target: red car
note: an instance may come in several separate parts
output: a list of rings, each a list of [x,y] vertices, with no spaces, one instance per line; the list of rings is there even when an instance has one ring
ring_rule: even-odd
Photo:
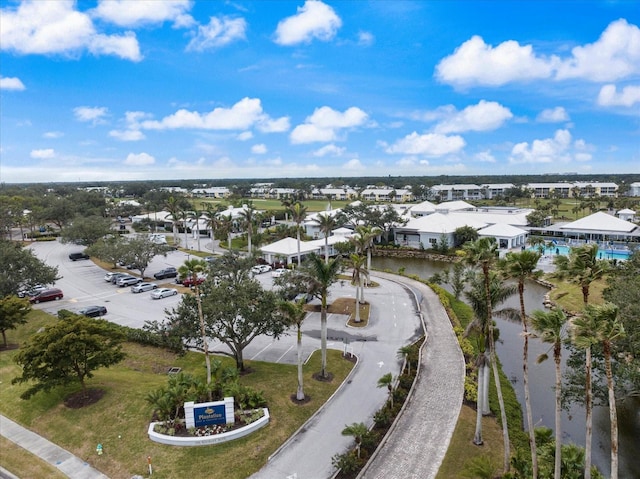
[[[193,286],[202,284],[205,280],[206,278],[202,276],[196,276],[195,278],[192,276],[188,276],[181,280],[181,284],[186,287],[193,287]]]
[[[54,288],[49,288],[51,289],[46,289],[42,291],[33,296],[29,297],[29,301],[32,303],[38,303],[48,301],[59,300],[63,298],[63,293],[60,289]]]

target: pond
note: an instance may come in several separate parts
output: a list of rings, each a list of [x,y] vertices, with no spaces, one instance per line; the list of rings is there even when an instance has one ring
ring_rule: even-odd
[[[537,365],[536,358],[543,353],[551,354],[548,345],[533,338],[530,342],[529,353],[530,390],[534,422],[535,426],[544,426],[554,429],[555,404],[555,394],[553,388],[555,380],[554,364],[552,359]],[[640,437],[640,398],[628,398],[622,404],[618,403],[619,431],[619,478],[640,478],[640,454],[638,454],[638,441]],[[524,397],[522,375],[522,347],[521,326],[496,317],[500,335],[496,349],[505,373],[512,383],[524,411]],[[610,469],[610,437],[608,407],[598,407],[594,409],[593,422],[592,461],[608,477]],[[397,272],[399,268],[404,268],[405,274],[414,274],[426,279],[435,274],[449,267],[450,263],[404,258],[375,257],[372,262],[372,268]],[[569,412],[563,412],[562,423],[562,431],[563,443],[574,443],[584,447],[585,439],[585,415],[583,406],[574,405]],[[547,288],[534,283],[528,283],[525,290],[525,307],[528,312],[543,308],[542,304]],[[500,307],[519,308],[519,301],[516,294]],[[563,349],[563,366],[568,353]],[[448,284],[442,286],[449,290]]]

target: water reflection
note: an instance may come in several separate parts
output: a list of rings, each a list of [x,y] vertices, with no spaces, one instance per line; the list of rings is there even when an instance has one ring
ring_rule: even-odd
[[[536,365],[536,358],[543,353],[551,353],[548,345],[532,338],[529,343],[529,359],[530,387],[534,424],[554,429],[555,405],[555,396],[553,390],[555,375],[553,359]],[[640,436],[640,398],[629,398],[618,405],[619,427],[619,478],[640,478],[640,454],[638,454],[638,444]],[[505,373],[511,380],[518,398],[524,409],[524,396],[522,376],[522,347],[521,326],[496,317],[501,336],[496,348]],[[594,418],[592,453],[592,462],[607,476],[610,471],[610,437],[608,407],[595,407]],[[403,267],[405,274],[414,274],[426,279],[450,267],[450,263],[404,258],[375,257],[372,264],[372,268],[396,272]],[[570,442],[583,446],[585,442],[585,418],[584,407],[575,406],[568,412],[563,412],[562,425],[562,435],[564,444]],[[535,283],[528,283],[525,290],[525,307],[528,312],[538,309],[543,309],[542,303],[547,289]],[[519,309],[519,301],[517,295],[506,302],[505,306]],[[563,367],[569,351],[563,350]],[[446,289],[452,291],[448,285],[441,285]]]

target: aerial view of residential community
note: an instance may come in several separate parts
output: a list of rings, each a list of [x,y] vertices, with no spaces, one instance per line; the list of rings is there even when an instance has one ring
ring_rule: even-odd
[[[42,478],[419,479],[639,479],[640,475],[640,9],[635,1],[295,0],[0,0],[0,479]]]

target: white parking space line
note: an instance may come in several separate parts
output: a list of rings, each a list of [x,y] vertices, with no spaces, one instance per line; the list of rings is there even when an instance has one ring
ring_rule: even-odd
[[[266,345],[268,346],[266,346],[259,351],[253,356],[249,359],[253,360],[263,352],[269,348],[273,345],[273,342],[270,343]]]
[[[276,360],[276,363],[279,363],[282,359],[282,358],[288,354],[295,345],[292,345]]]

